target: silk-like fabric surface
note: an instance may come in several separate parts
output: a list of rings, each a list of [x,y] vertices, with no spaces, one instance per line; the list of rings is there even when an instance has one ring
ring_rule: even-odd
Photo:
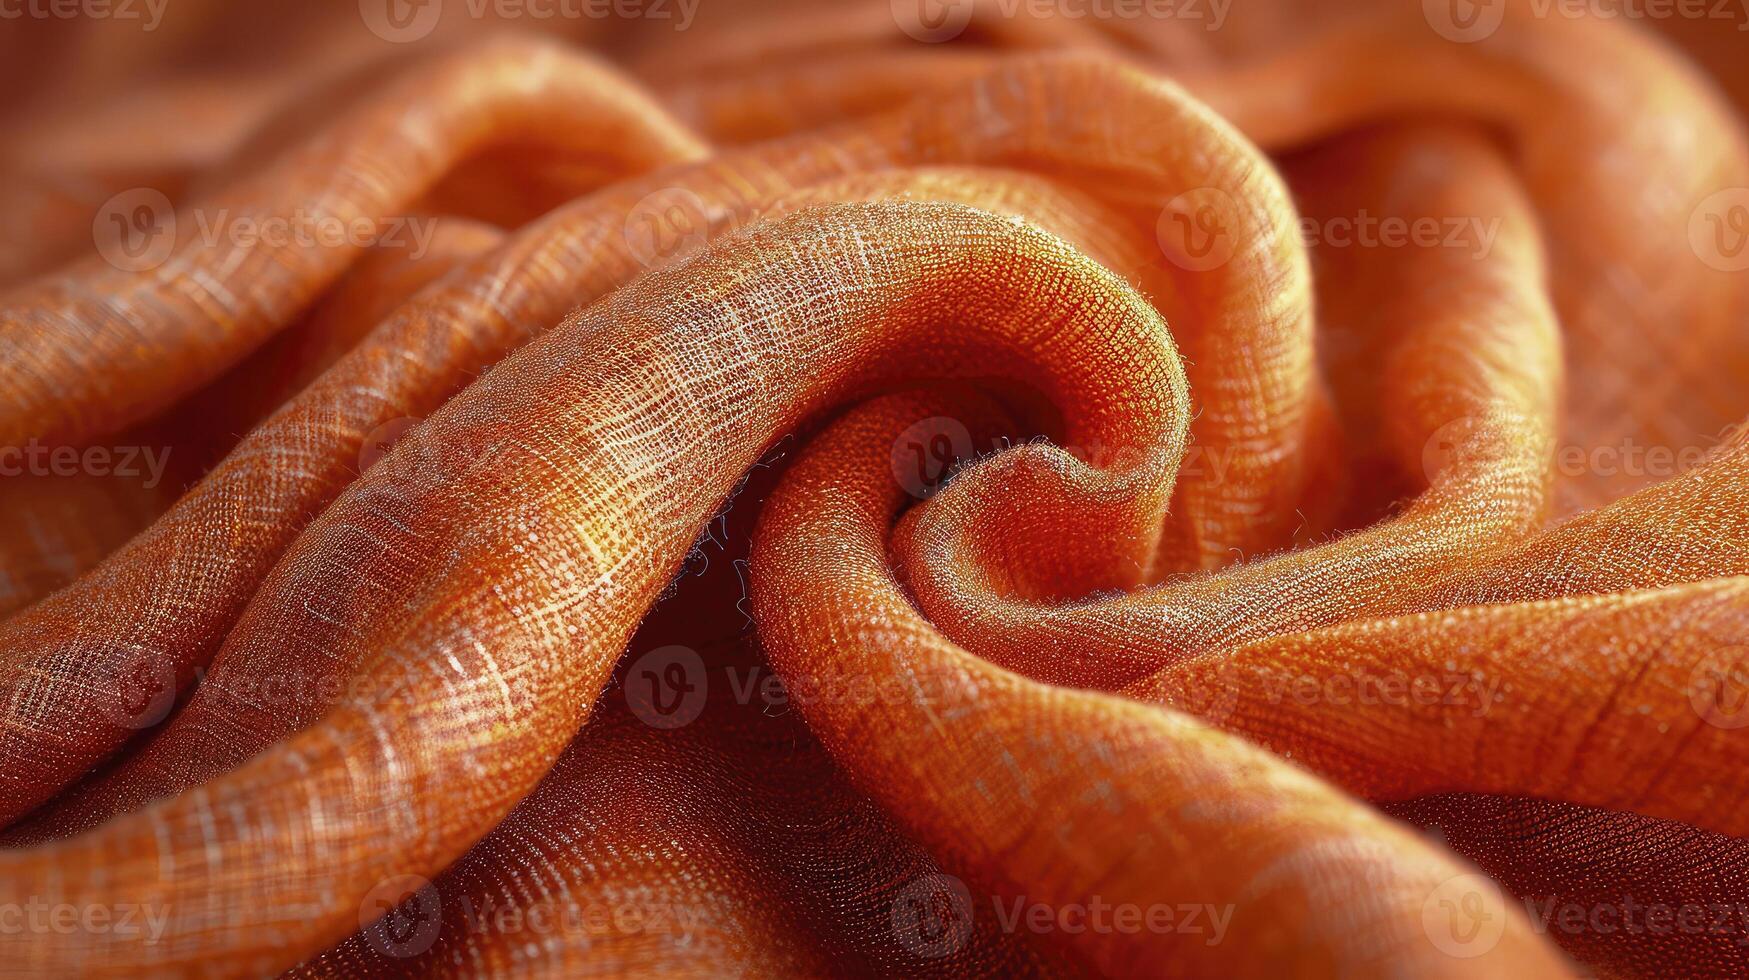
[[[336,977],[538,975],[1730,976],[1749,965],[1749,258],[1749,16],[1734,6],[1432,0],[1044,3],[223,4],[184,1],[25,12],[3,24],[0,212],[0,975]]]

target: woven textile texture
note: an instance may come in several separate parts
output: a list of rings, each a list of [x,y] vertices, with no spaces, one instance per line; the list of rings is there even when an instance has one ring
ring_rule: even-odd
[[[0,976],[1749,976],[1749,231],[1749,9],[1737,4],[1425,0],[1010,0],[222,3],[25,5],[0,28],[0,782]]]

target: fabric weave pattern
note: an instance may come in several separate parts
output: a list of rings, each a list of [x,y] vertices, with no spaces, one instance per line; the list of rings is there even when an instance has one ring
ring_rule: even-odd
[[[1725,976],[1747,973],[1749,670],[1749,136],[1738,24],[1647,23],[1525,2],[1182,4],[1140,18],[998,2],[703,5],[530,25],[506,10],[382,21],[373,1],[330,14],[189,3],[175,43],[93,22],[41,31],[78,50],[61,85],[0,114],[13,224],[0,275],[0,567],[0,976],[517,975]],[[221,35],[238,63],[191,71],[176,45]],[[103,90],[151,66],[154,81],[122,101]]]

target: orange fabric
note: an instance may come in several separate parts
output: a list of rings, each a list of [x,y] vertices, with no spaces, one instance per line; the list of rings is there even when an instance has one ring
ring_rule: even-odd
[[[647,17],[555,17],[546,36],[461,30],[452,9],[405,47],[370,12],[190,7],[169,36],[54,27],[66,77],[0,112],[16,237],[0,256],[0,503],[0,973],[122,975],[755,974],[1539,976],[1749,973],[1745,751],[1749,746],[1749,438],[1749,140],[1725,33],[1542,4],[1279,1],[1072,17],[1064,4],[705,4],[679,30]],[[172,461],[148,479],[107,462],[142,447]],[[102,98],[123,68],[151,79],[123,101]],[[238,231],[310,226],[366,232],[315,238]]]

